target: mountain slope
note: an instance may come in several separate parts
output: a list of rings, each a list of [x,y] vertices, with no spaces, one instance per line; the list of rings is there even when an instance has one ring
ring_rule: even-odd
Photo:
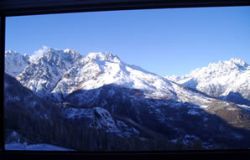
[[[44,119],[48,119],[49,109],[47,106],[49,106],[49,103],[48,103],[39,97],[36,96],[33,92],[28,89],[24,87],[13,77],[5,73],[4,78],[4,89],[5,97],[4,102],[5,106],[4,106],[6,111],[11,110],[18,112],[19,112],[23,111],[32,112],[32,116],[36,116],[41,118]]]
[[[103,86],[112,84],[127,88],[134,89],[138,89],[143,91],[142,93],[146,98],[159,99],[163,99],[168,100],[172,99],[185,102],[191,102],[197,104],[199,104],[210,101],[210,99],[203,95],[184,88],[181,86],[166,79],[162,77],[144,70],[139,67],[126,64],[122,61],[118,57],[111,54],[99,53],[91,53],[80,59],[66,72],[53,90],[52,93],[59,101],[63,101],[64,98],[71,93],[78,90],[88,90],[95,89],[99,88]]]
[[[36,51],[34,55],[30,56],[30,64],[24,69],[22,73],[17,76],[17,79],[26,87],[30,89],[39,95],[47,95],[52,90],[63,74],[66,71],[70,68],[74,61],[80,57],[80,54],[74,51],[70,50],[57,50],[45,47],[43,47],[43,48],[37,51]]]
[[[239,100],[240,97],[244,103],[250,105],[250,68],[249,64],[240,59],[234,58],[226,61],[220,61],[217,63],[211,63],[206,67],[201,68],[193,71],[188,75],[181,77],[166,77],[169,79],[174,81],[179,84],[205,93],[211,96],[216,97],[223,98],[229,100],[234,98]]]
[[[5,73],[4,80],[5,91],[4,104],[4,114],[5,124],[6,144],[13,143],[20,143],[17,137],[15,141],[8,141],[7,137],[14,133],[11,131],[17,131],[29,144],[44,143],[53,144],[61,146],[70,146],[74,148],[81,149],[87,148],[90,149],[91,147],[97,150],[95,143],[99,143],[100,140],[93,135],[99,135],[112,136],[113,139],[125,137],[136,137],[139,133],[136,129],[128,125],[121,120],[118,120],[111,115],[106,109],[98,107],[88,108],[90,109],[79,108],[75,108],[71,106],[65,106],[63,107],[50,102],[36,95],[30,90],[22,85],[14,78]],[[90,142],[86,142],[86,138],[92,141]],[[8,145],[7,149],[12,145]],[[27,148],[19,148],[23,150]],[[78,141],[84,139],[82,142]]]
[[[184,141],[186,134],[191,136],[195,139],[188,139],[186,145],[190,147],[195,140],[200,141],[203,147],[214,148],[226,147],[227,148],[243,146],[248,144],[249,133],[250,125],[250,114],[247,110],[237,106],[238,105],[231,104],[218,100],[213,100],[203,104],[204,106],[195,105],[195,104],[187,102],[179,102],[175,100],[163,99],[157,99],[145,98],[142,90],[128,88],[117,85],[108,85],[92,90],[79,90],[72,93],[65,98],[64,101],[68,105],[76,106],[79,110],[82,108],[92,108],[96,106],[99,106],[109,111],[112,116],[121,118],[124,121],[135,127],[143,135],[149,138],[149,139],[157,137],[167,142],[178,139],[178,141]],[[213,145],[210,147],[207,144]]]
[[[162,77],[144,70],[139,67],[127,64],[122,61],[118,57],[111,54],[101,53],[90,53],[83,57],[76,52],[68,49],[64,50],[57,50],[45,47],[35,52],[35,54],[29,57],[30,64],[16,77],[22,84],[24,86],[30,89],[38,95],[48,97],[52,94],[57,100],[61,101],[69,94],[79,89],[86,90],[98,88],[110,84],[114,84],[133,89],[141,89],[146,98],[161,99],[174,99],[179,101],[190,102],[201,105],[200,104],[210,100],[209,98],[203,95],[184,88],[177,84],[167,80]]]
[[[117,57],[111,54],[97,53],[91,53],[81,59],[70,69],[64,74],[62,79],[58,83],[52,92],[58,94],[66,95],[76,90],[81,89],[92,89],[100,87],[104,85],[111,84],[115,84],[124,86],[129,88],[133,88],[146,90],[150,92],[147,96],[154,96],[159,98],[164,96],[168,96],[173,98],[175,95],[170,92],[171,84],[163,78],[159,76],[152,74],[146,72],[139,68],[134,66],[128,65],[123,62]]]
[[[45,108],[42,112],[47,113],[49,118],[45,118],[46,123],[49,122],[47,127],[39,120],[37,126],[42,126],[43,130],[52,132],[44,134],[48,141],[37,141],[34,143],[44,143],[53,144],[70,148],[84,150],[94,150],[118,148],[122,149],[126,148],[143,150],[143,148],[148,150],[173,149],[179,144],[183,147],[191,148],[198,145],[201,148],[231,148],[248,147],[250,143],[250,111],[248,106],[231,103],[207,95],[194,89],[187,87],[144,70],[139,67],[127,64],[114,55],[103,53],[90,53],[84,57],[70,50],[56,50],[47,48],[43,48],[30,57],[30,63],[17,78],[26,88],[18,82],[18,87],[13,86],[6,95],[9,100],[13,97],[15,103],[11,103],[12,109],[16,111],[14,106],[19,105],[23,107],[28,106],[24,113],[29,112],[26,116],[34,118],[30,121],[25,121],[24,124],[28,124],[37,122],[29,106],[33,104],[33,101],[26,98],[30,96],[38,98],[33,92],[39,95],[42,105],[45,98],[48,102],[42,109]],[[23,126],[19,123],[10,129],[16,130],[22,134],[30,131],[29,126],[25,126],[21,133],[16,126]],[[55,108],[55,115],[51,116],[50,108]],[[5,86],[9,88],[11,83],[16,84],[16,80],[12,78],[12,82]],[[237,66],[233,66],[228,73],[233,73]],[[239,68],[245,71],[245,64],[241,64]],[[20,99],[21,96],[25,101],[15,101],[15,98]],[[28,87],[33,91],[27,91],[30,94],[21,94],[26,92]],[[53,103],[48,101],[48,97],[55,102]],[[207,78],[212,78],[208,74]],[[18,115],[18,111],[13,113]],[[10,118],[7,122],[12,122]],[[29,138],[33,135],[25,136]],[[38,136],[38,140],[42,138]]]
[[[36,142],[43,142],[40,140],[47,140],[49,136],[50,132],[49,128],[53,125],[53,118],[57,116],[57,112],[55,105],[52,104],[35,95],[32,91],[22,86],[20,82],[19,82],[14,78],[5,73],[4,78],[4,111],[5,133],[10,130],[18,131],[22,136],[26,137],[30,140]]]
[[[12,51],[6,51],[5,54],[5,72],[14,77],[21,73],[24,69],[27,65],[28,67],[29,62],[28,60],[28,56],[25,56],[19,53]]]

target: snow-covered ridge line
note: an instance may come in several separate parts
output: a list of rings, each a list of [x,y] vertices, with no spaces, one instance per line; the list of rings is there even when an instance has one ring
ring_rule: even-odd
[[[218,97],[223,97],[234,94],[236,95],[238,94],[244,98],[250,100],[250,65],[241,59],[237,58],[231,58],[230,60],[220,61],[216,63],[212,63],[208,64],[208,66],[196,69],[190,72],[190,74],[183,76],[167,76],[166,78],[171,80],[184,86],[189,88],[196,89],[207,94],[211,96]]]
[[[16,76],[16,79],[20,81],[22,85],[30,89],[39,95],[47,95],[55,86],[62,77],[63,73],[70,69],[77,59],[81,58],[81,55],[77,52],[76,51],[67,49],[63,50],[59,50],[51,48],[45,47],[43,47],[37,51],[32,55],[29,56],[29,64],[25,67],[21,73]]]
[[[18,72],[14,72],[11,68],[16,68],[17,64],[13,67],[10,65],[14,60],[10,58],[8,66],[9,70],[5,70],[11,73],[25,86],[41,96],[50,96],[51,93],[55,98],[59,100],[71,93],[77,90],[85,90],[96,89],[109,84],[114,84],[133,89],[139,89],[145,91],[145,96],[149,98],[159,99],[163,98],[172,99],[180,99],[184,97],[177,93],[181,91],[186,93],[190,96],[195,95],[192,91],[188,91],[179,87],[174,87],[174,82],[193,89],[196,89],[209,95],[215,97],[224,97],[232,93],[239,93],[243,98],[250,99],[250,72],[250,68],[248,64],[239,58],[235,58],[225,61],[220,61],[216,63],[211,63],[206,67],[199,68],[193,71],[188,75],[181,77],[168,77],[170,80],[156,74],[147,71],[139,67],[125,63],[117,56],[110,53],[96,52],[92,52],[84,56],[76,51],[69,49],[60,50],[46,47],[43,47],[27,58],[27,63],[23,62],[19,68]]]
[[[44,57],[48,57],[49,58],[51,56],[61,54],[63,54],[59,56],[62,56],[64,58],[70,58],[71,56],[73,57],[80,56],[80,53],[74,50],[70,49],[66,48],[68,49],[58,49],[50,48],[46,46],[44,46],[40,49],[39,49],[29,56],[29,60],[32,62],[35,62]]]
[[[92,52],[84,56],[73,50],[68,49],[60,50],[44,47],[34,52],[34,54],[28,57],[29,62],[20,73],[14,76],[25,86],[39,95],[47,95],[51,92],[54,94],[61,94],[63,95],[68,94],[78,89],[93,89],[112,83],[125,86],[126,87],[147,90],[154,92],[152,95],[157,97],[164,94],[170,94],[168,88],[172,86],[161,76],[154,74],[134,65],[129,65],[124,62],[117,56],[110,53],[96,52]]]
[[[85,149],[86,143],[92,149],[101,149],[98,145],[109,148],[122,147],[126,149],[130,148],[130,144],[138,143],[143,147],[155,140],[170,146],[168,141],[182,142],[188,146],[195,146],[187,143],[193,142],[208,146],[211,144],[213,149],[230,139],[228,144],[222,145],[222,149],[234,145],[242,146],[242,142],[246,141],[249,147],[249,133],[240,132],[238,127],[249,130],[249,105],[240,105],[233,103],[222,100],[209,96],[194,89],[190,89],[180,84],[144,70],[139,67],[125,63],[117,55],[96,52],[83,56],[69,49],[59,50],[44,47],[40,50],[24,69],[14,78],[5,74],[5,108],[10,111],[7,117],[8,121],[17,120],[9,126],[9,136],[6,140],[6,149],[37,150],[48,149],[53,151],[55,146],[46,146],[51,143],[81,150],[80,144]],[[242,80],[242,85],[246,83],[248,70],[241,61],[234,60],[238,64],[232,67],[228,62],[225,66],[208,72],[201,73],[208,84],[222,74],[222,79],[229,75],[235,80],[236,76],[240,75],[246,78],[237,77],[237,83]],[[185,84],[199,86],[198,80],[190,76]],[[10,131],[17,129],[11,126],[23,125],[20,130],[20,138],[16,133],[12,134]],[[213,83],[210,87],[213,94],[222,87]],[[18,117],[19,113],[24,113],[28,118],[13,119],[13,115]],[[33,132],[33,118],[38,125]],[[103,142],[96,138],[97,134],[101,138],[105,138]],[[36,136],[37,140],[33,141],[35,133],[42,133]],[[244,93],[248,93],[247,88],[242,87]],[[42,140],[39,135],[44,135],[46,140]],[[31,144],[37,142],[47,143],[49,144]],[[218,136],[223,139],[217,143]],[[227,74],[218,73],[219,69]],[[242,96],[235,94],[229,94],[235,96]],[[54,135],[59,137],[53,139]],[[118,144],[112,142],[117,140]],[[32,142],[26,145],[25,142]],[[197,125],[197,129],[192,128]],[[119,139],[124,139],[125,143]],[[184,81],[188,79],[179,79]],[[54,103],[49,100],[54,100]]]

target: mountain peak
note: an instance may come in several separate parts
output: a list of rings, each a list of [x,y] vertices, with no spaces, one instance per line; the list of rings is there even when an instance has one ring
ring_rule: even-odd
[[[171,79],[180,84],[184,86],[198,90],[207,94],[211,96],[217,97],[226,96],[231,92],[240,94],[245,98],[249,99],[250,95],[249,92],[244,91],[249,91],[250,87],[249,83],[250,75],[250,66],[243,60],[239,58],[233,58],[223,61],[219,61],[215,63],[209,63],[209,65],[205,67],[199,68],[194,70],[189,74],[184,76]]]
[[[41,58],[47,53],[51,52],[53,49],[46,46],[43,46],[43,47],[35,51],[34,54],[33,53],[30,57],[30,61],[35,61]]]
[[[109,52],[91,52],[87,54],[84,58],[84,59],[89,60],[93,60],[104,61],[119,62],[120,62],[120,58],[117,56]]]
[[[17,52],[12,50],[6,50],[5,53],[5,55],[19,55],[21,54]]]
[[[72,49],[67,48],[63,50],[63,52],[69,54],[74,55],[78,54],[79,56],[79,52],[76,51]]]
[[[212,72],[217,72],[219,74],[224,74],[231,73],[231,71],[235,71],[238,72],[247,69],[249,65],[243,60],[239,58],[231,58],[231,59],[223,61],[219,61],[214,63],[209,63],[207,67],[198,68],[191,72],[192,75],[197,75],[195,74],[199,73],[203,74],[206,73],[210,74]]]
[[[248,65],[245,61],[239,58],[232,58],[229,60],[224,62],[234,64],[239,66],[243,66],[244,67]]]
[[[26,56],[15,51],[9,50],[7,51],[5,51],[5,72],[15,77],[16,76],[28,65],[28,56]]]
[[[243,60],[239,58],[231,58],[231,59],[223,61],[220,61],[216,63],[210,63],[209,66],[217,65],[221,65],[235,67],[233,66],[245,67],[249,65]]]
[[[47,47],[42,47],[41,49],[37,50],[34,54],[30,56],[29,61],[30,63],[21,74],[17,77],[22,84],[26,87],[34,91],[39,95],[47,94],[49,90],[53,89],[57,82],[68,69],[73,65],[75,61],[81,57],[82,56],[78,53],[72,50],[68,49],[63,50],[55,49]]]
[[[71,49],[67,49],[61,50],[52,48],[45,46],[43,46],[43,47],[34,52],[34,54],[30,56],[30,61],[34,61],[33,62],[38,60],[42,58],[46,58],[51,59],[51,57],[55,56],[59,57],[63,57],[67,59],[69,58],[69,59],[78,57],[81,55],[76,51]]]

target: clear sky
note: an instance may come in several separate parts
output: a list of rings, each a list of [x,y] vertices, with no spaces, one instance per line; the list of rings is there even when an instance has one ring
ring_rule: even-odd
[[[198,67],[206,66],[210,62],[215,62],[219,60],[226,60],[234,57],[238,57],[250,63],[250,7],[220,7],[216,8],[199,8],[167,9],[134,10],[128,11],[118,11],[98,12],[59,14],[29,16],[7,17],[6,36],[6,49],[30,54],[45,45],[49,47],[61,49],[68,48],[75,49],[84,55],[89,52],[96,51],[102,51],[111,52],[117,55],[126,63],[137,65],[149,71],[162,75],[183,75]]]

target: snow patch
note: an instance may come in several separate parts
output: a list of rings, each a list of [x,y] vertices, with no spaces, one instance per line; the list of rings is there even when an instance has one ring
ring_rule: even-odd
[[[187,113],[191,115],[197,116],[195,115],[199,115],[201,114],[197,111],[193,109],[190,109]]]
[[[8,150],[21,150],[38,151],[74,151],[74,150],[58,146],[47,144],[33,144],[17,143],[8,143],[10,144],[5,144],[5,149]]]

